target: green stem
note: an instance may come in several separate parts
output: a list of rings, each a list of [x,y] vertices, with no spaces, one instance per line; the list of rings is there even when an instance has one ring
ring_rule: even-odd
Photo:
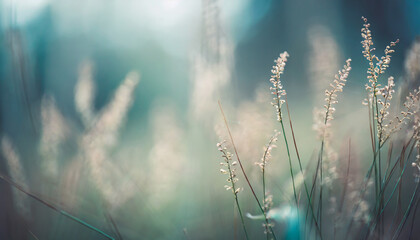
[[[290,153],[288,145],[288,143],[285,132],[284,127],[283,121],[281,119],[280,124],[281,122],[282,131],[286,147],[289,163],[289,167],[292,180],[293,189],[296,206],[298,209],[298,203],[296,191],[294,177],[293,169],[291,160]]]
[[[374,230],[375,230],[377,223],[377,219],[379,219],[382,215],[383,214],[385,209],[395,193],[395,192],[397,188],[400,184],[402,177],[408,164],[408,159],[409,159],[411,155],[413,150],[414,144],[413,144],[410,150],[406,161],[403,169],[390,195],[387,200],[383,203],[379,205],[378,206],[378,201],[376,201],[375,208],[374,212],[378,212],[377,213],[369,225],[367,234],[366,235],[366,240],[370,235],[370,233]],[[380,192],[380,198],[382,199],[384,198],[385,190],[391,179],[394,169],[394,167],[385,181],[385,178],[384,181],[382,188]],[[395,168],[396,164],[400,161],[403,161],[406,147],[410,144],[411,140],[411,138],[408,143],[404,147],[400,156],[394,166]]]
[[[400,223],[396,231],[393,236],[392,240],[397,239],[399,236],[403,227],[404,226],[409,215],[411,211],[412,207],[415,197],[417,194],[419,187],[419,182],[417,182],[416,186],[415,191],[414,191],[408,206],[404,214],[403,220],[402,218],[400,222]],[[390,229],[392,229],[391,227]]]
[[[286,104],[289,121],[289,123],[291,130],[292,135],[296,153],[299,165],[300,171],[303,177],[303,182],[305,190],[305,191],[308,201],[311,211],[312,217],[315,223],[317,231],[319,234],[321,239],[322,239],[322,235],[317,221],[315,215],[311,199],[305,179],[304,173],[300,157],[296,142],[291,117],[288,103],[287,98],[287,96],[285,96],[285,102]]]
[[[243,216],[238,200],[236,193],[235,196],[235,201],[240,215],[241,221],[243,228],[246,238],[247,239],[249,239],[247,231],[245,225]]]
[[[232,191],[234,195],[236,204],[239,212],[242,224],[246,237],[246,239],[249,239],[245,225],[242,212],[239,204],[238,197],[238,193],[235,184],[235,176],[232,170],[231,166],[230,159],[228,156],[228,155],[227,151],[223,150],[221,150],[223,153],[226,163],[228,169],[229,177],[228,181],[230,181],[232,186]]]
[[[110,239],[114,239],[114,238],[105,233],[99,229],[91,225],[76,217],[68,213],[63,210],[61,210],[60,213],[76,222],[77,222],[85,226],[90,229],[95,231]]]
[[[263,191],[263,201],[264,211],[267,215],[267,210],[265,204],[266,206],[266,198],[265,181],[265,165],[263,169],[262,169]],[[269,240],[269,231],[268,227],[270,226],[266,225],[265,224],[266,234],[267,240]]]

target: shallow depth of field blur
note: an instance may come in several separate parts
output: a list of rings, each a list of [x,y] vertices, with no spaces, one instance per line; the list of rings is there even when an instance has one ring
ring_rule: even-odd
[[[339,93],[331,129],[332,134],[329,149],[338,157],[331,167],[338,176],[326,183],[325,194],[334,193],[338,198],[326,198],[324,202],[322,234],[324,239],[344,239],[351,218],[355,224],[346,236],[350,239],[363,238],[372,217],[369,210],[352,212],[354,200],[372,161],[372,152],[368,108],[361,103],[367,96],[366,88],[368,63],[362,53],[361,37],[362,15],[369,20],[378,58],[389,43],[399,39],[388,70],[380,82],[384,86],[389,76],[393,76],[396,87],[390,112],[395,115],[408,92],[420,86],[420,3],[415,0],[398,1],[354,0],[295,1],[291,0],[159,0],[149,1],[0,0],[0,174],[55,208],[51,208],[14,187],[10,182],[0,179],[0,239],[107,239],[102,234],[64,215],[63,211],[117,239],[245,239],[233,193],[225,190],[227,176],[220,173],[222,157],[216,144],[223,140],[230,141],[218,104],[222,105],[246,174],[260,199],[262,195],[260,162],[266,145],[276,129],[281,130],[271,103],[270,79],[272,66],[280,53],[287,51],[289,56],[281,81],[286,91],[297,145],[304,169],[308,171],[307,184],[311,183],[321,143],[314,128],[314,108],[324,108],[325,90],[348,58],[352,59],[350,73],[343,91]],[[273,208],[294,210],[295,202],[285,144],[280,134],[266,170],[267,191],[273,196]],[[396,236],[385,232],[390,228],[395,229],[408,206],[418,177],[416,168],[411,166],[417,154],[413,153],[402,179],[398,196],[391,199],[379,229],[369,236],[390,239]],[[238,186],[243,189],[238,195],[249,239],[265,239],[263,220],[250,218],[261,213],[239,167],[237,167]],[[319,239],[306,207],[302,207],[299,215],[301,233],[296,238]],[[400,237],[406,239],[413,225],[413,236],[420,235],[420,219],[416,220],[417,208],[414,204]],[[277,239],[294,239],[287,216],[273,221]],[[300,173],[287,117],[285,123],[296,181]],[[375,207],[375,187],[370,182],[362,203],[368,207]],[[400,133],[393,141],[396,157],[408,133]],[[339,214],[336,209],[344,184],[348,185],[348,193]],[[384,173],[389,145],[382,149]],[[390,182],[393,187],[397,183],[400,165]],[[301,199],[307,199],[300,185]],[[303,226],[306,213],[308,226]]]

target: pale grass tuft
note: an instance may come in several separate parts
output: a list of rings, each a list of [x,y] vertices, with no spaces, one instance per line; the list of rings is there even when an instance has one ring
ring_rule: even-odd
[[[411,82],[415,82],[413,81],[419,80],[420,76],[420,39],[417,39],[417,40],[412,46],[408,52],[407,55],[404,65],[405,65],[405,69],[408,74],[409,79],[407,79]]]
[[[313,123],[312,128],[316,133],[316,138],[321,141],[324,137],[324,140],[328,141],[330,139],[331,135],[331,127],[330,129],[331,123],[329,122],[325,123],[325,109],[315,107],[313,110]]]
[[[95,122],[89,135],[89,137],[97,137],[96,140],[102,142],[96,144],[100,145],[107,146],[112,146],[116,144],[117,131],[121,128],[122,124],[126,117],[128,111],[132,104],[133,98],[133,93],[139,81],[139,75],[135,72],[130,72],[126,77],[124,81],[118,88],[115,93],[113,98],[103,110],[101,114],[100,113],[96,122]]]
[[[83,135],[80,145],[83,158],[88,162],[93,179],[99,189],[109,204],[118,206],[127,199],[119,196],[117,189],[120,189],[119,182],[112,179],[120,179],[119,173],[116,171],[114,166],[110,163],[108,158],[109,152],[117,143],[118,132],[121,127],[133,100],[133,93],[139,81],[139,75],[134,72],[130,72],[127,76],[123,83],[119,86],[110,102],[104,109],[93,124],[91,129]]]
[[[320,25],[316,25],[311,27],[308,33],[308,39],[311,50],[309,56],[308,60],[309,72],[308,70],[309,83],[316,93],[322,92],[327,88],[330,83],[330,80],[334,75],[337,69],[340,67],[338,63],[340,58],[340,49],[336,40],[330,30],[326,26]],[[316,98],[316,104],[319,104],[321,99]]]
[[[183,141],[185,134],[177,119],[176,111],[172,105],[157,103],[151,114],[150,122],[152,126],[152,138],[150,139],[153,144],[148,155],[150,167],[150,173],[149,177],[150,181],[150,191],[149,196],[151,204],[155,206],[158,209],[163,208],[172,201],[177,192],[177,187],[180,183],[180,179],[179,175],[185,172],[185,160],[186,158],[184,142]]]
[[[199,50],[192,60],[193,69],[192,76],[192,94],[190,98],[191,107],[191,114],[194,119],[206,124],[213,124],[213,117],[217,111],[217,109],[214,104],[221,96],[223,89],[225,89],[231,80],[231,72],[233,64],[234,47],[232,42],[223,27],[223,23],[224,19],[221,17],[219,3],[216,1],[202,1],[203,7],[201,37],[201,45]]]
[[[291,179],[288,179],[284,184],[282,187],[283,193],[282,195],[283,201],[291,201],[294,197],[293,183]],[[300,172],[296,174],[295,173],[294,182],[296,190],[297,191],[302,188],[302,186],[304,183],[304,177],[305,172]]]
[[[23,167],[20,160],[18,153],[7,136],[3,136],[1,143],[1,149],[4,157],[5,157],[11,179],[15,182],[20,185],[26,190],[28,190],[27,180],[25,176]],[[16,209],[23,217],[28,218],[30,214],[29,202],[27,196],[22,192],[15,188],[12,189],[14,198],[14,202]]]
[[[67,123],[65,119],[57,107],[55,101],[53,97],[43,97],[41,104],[41,120],[42,128],[40,146],[40,152],[42,159],[42,164],[46,174],[54,178],[58,176],[58,166],[60,150],[60,147],[63,141],[69,136],[70,130]]]
[[[80,115],[83,123],[87,128],[91,125],[94,118],[94,103],[95,89],[95,85],[93,81],[93,63],[87,60],[82,63],[80,67],[78,80],[75,87],[75,103],[76,109]]]
[[[267,138],[271,138],[270,134],[275,127],[275,121],[267,117],[272,113],[272,107],[266,103],[272,98],[266,89],[267,85],[261,85],[255,92],[255,98],[251,100],[242,102],[239,106],[230,111],[235,115],[232,119],[230,128],[235,139],[235,144],[238,150],[241,154],[245,155],[250,159],[256,159],[250,163],[252,163],[261,158],[261,148],[255,146],[262,146],[266,144]],[[228,137],[223,126],[216,125],[215,128],[216,133],[219,139],[227,139]],[[259,176],[260,171],[253,171],[257,169],[252,167],[252,171],[249,176],[253,178]],[[260,134],[262,133],[269,133],[267,134]]]
[[[338,178],[337,165],[338,161],[338,155],[331,145],[332,137],[331,122],[329,121],[325,122],[325,115],[326,117],[325,109],[318,108],[314,108],[313,113],[313,125],[312,129],[316,132],[316,136],[318,140],[324,141],[324,145],[323,149],[324,153],[323,165],[323,169],[326,173],[323,180],[324,185],[332,186],[333,182]]]

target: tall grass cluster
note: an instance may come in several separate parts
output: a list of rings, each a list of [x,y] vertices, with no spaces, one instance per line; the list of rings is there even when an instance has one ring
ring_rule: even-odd
[[[191,82],[186,86],[179,84],[180,89],[172,89],[175,78],[163,74],[157,81],[144,71],[145,83],[139,84],[140,75],[132,71],[110,91],[108,101],[103,101],[103,82],[95,81],[94,62],[82,61],[78,76],[74,78],[74,89],[67,98],[44,90],[33,104],[26,100],[34,133],[28,147],[11,131],[2,135],[0,141],[0,157],[5,166],[0,171],[0,180],[7,191],[11,187],[10,196],[3,197],[16,209],[7,210],[18,223],[7,229],[10,238],[63,239],[225,239],[322,239],[414,239],[419,225],[418,215],[420,174],[420,41],[414,44],[405,61],[405,75],[401,77],[388,76],[389,68],[399,41],[392,41],[380,55],[375,48],[371,27],[366,18],[362,18],[362,56],[366,65],[363,82],[358,88],[364,92],[349,100],[347,94],[355,84],[354,70],[359,71],[356,58],[341,62],[341,48],[326,26],[314,25],[308,33],[310,51],[306,63],[301,63],[298,68],[308,72],[309,83],[294,91],[290,87],[296,72],[289,71],[296,53],[284,51],[275,58],[273,66],[267,66],[266,79],[256,90],[254,99],[241,102],[234,110],[230,85],[234,85],[234,42],[225,30],[217,0],[203,0],[201,47],[191,58]],[[186,99],[190,105],[179,108],[170,96],[169,90],[176,90],[183,95],[190,90]],[[150,86],[163,96],[150,106],[150,113],[139,102],[148,101]],[[313,103],[313,121],[304,121],[302,116],[311,116],[311,111],[299,111],[293,98],[307,110]],[[306,103],[309,88],[322,98]],[[167,65],[156,73],[171,73]],[[144,114],[151,116],[142,123]],[[213,144],[219,136],[216,150]]]
[[[243,166],[243,155],[239,152],[235,143],[236,139],[229,125],[229,115],[225,113],[219,101],[219,105],[228,138],[217,144],[223,158],[221,173],[228,175],[226,189],[231,191],[239,217],[234,218],[234,223],[240,221],[243,231],[243,236],[248,240],[250,226],[260,220],[266,239],[414,239],[413,230],[420,225],[416,216],[420,200],[419,192],[420,174],[420,91],[407,81],[397,87],[392,76],[386,75],[399,40],[392,41],[384,50],[382,56],[377,54],[368,20],[362,16],[363,26],[361,30],[362,54],[366,61],[366,69],[365,99],[353,100],[365,106],[367,132],[361,132],[363,138],[370,141],[369,152],[362,152],[363,148],[356,148],[350,136],[342,149],[338,150],[334,148],[334,132],[333,128],[335,108],[340,108],[340,95],[345,89],[347,81],[351,81],[351,59],[346,60],[344,65],[330,81],[329,87],[324,90],[324,106],[314,109],[314,119],[313,128],[319,141],[311,162],[300,158],[298,141],[296,137],[299,126],[295,129],[288,103],[286,89],[282,86],[283,74],[287,69],[288,52],[283,52],[274,62],[270,76],[273,112],[278,124],[274,134],[261,152],[262,158],[256,164],[260,171],[260,177],[251,179],[250,174]],[[293,191],[287,203],[278,207],[273,202],[280,203],[281,196],[271,194],[269,190],[277,187],[273,184],[269,186],[267,171],[272,161],[279,161],[283,167],[288,169]],[[365,156],[362,160],[367,167],[359,180],[352,179],[351,167],[356,156]],[[418,75],[418,54],[412,53],[406,63],[406,69],[410,79]],[[240,203],[243,198],[252,198],[259,215],[250,214],[254,209],[247,209]],[[273,157],[270,151],[278,145],[279,151],[285,152],[284,157]],[[405,98],[400,96],[408,89],[408,94]],[[415,46],[413,52],[418,51]]]

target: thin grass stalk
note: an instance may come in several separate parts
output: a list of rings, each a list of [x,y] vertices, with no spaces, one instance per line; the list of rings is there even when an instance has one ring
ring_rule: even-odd
[[[315,204],[316,188],[317,178],[319,171],[320,163],[321,162],[317,161],[317,166],[315,171],[315,175],[312,180],[312,185],[310,193],[310,197],[312,200],[312,209],[314,208]],[[317,221],[317,217],[316,218],[315,216],[314,221]],[[312,226],[311,224],[310,231],[311,233],[312,227]],[[307,210],[307,215],[308,213],[309,207]]]
[[[408,147],[411,143],[411,142],[414,138],[414,133],[411,138],[409,140],[403,147],[403,148],[399,157],[389,172],[388,175],[384,176],[384,180],[382,181],[389,181],[397,166],[397,165],[401,159],[401,158],[405,158],[406,151]],[[408,159],[411,155],[415,145],[413,144],[409,150]]]
[[[263,202],[264,210],[266,213],[267,215],[266,202],[266,192],[265,173],[265,168],[267,161],[267,155],[269,154],[270,146],[272,145],[276,138],[276,133],[270,140],[264,153],[262,161],[263,161],[262,174],[263,193]],[[267,234],[266,233],[267,240],[269,240],[269,230],[268,225],[265,225],[266,230]]]
[[[401,178],[402,180],[403,175],[408,164],[408,162],[407,160],[404,166],[404,167],[401,172],[393,190],[388,198],[388,199],[383,207],[382,211],[380,212],[384,211],[385,207],[387,206],[391,199],[393,195],[394,195],[397,188],[401,183]],[[387,181],[386,183],[385,181],[385,186],[389,183],[393,172],[393,170],[389,177]],[[412,145],[412,147],[408,155],[407,159],[411,156],[414,145]],[[394,165],[398,164],[398,162]],[[383,192],[385,191],[384,189]],[[401,159],[400,160],[401,162]]]
[[[320,232],[322,233],[322,213],[323,193],[323,164],[322,166],[323,160],[323,155],[325,140],[325,131],[322,137],[321,146],[318,158],[319,167],[320,175],[320,192],[318,205],[319,223]],[[332,90],[328,97],[327,105],[326,109],[327,109],[324,122],[324,125],[327,126],[327,124],[329,117],[331,106],[332,95],[335,94]],[[318,172],[318,167],[317,170]],[[316,177],[315,180],[316,182]]]
[[[359,193],[358,199],[360,199],[364,198],[364,194],[365,194],[368,182],[371,177],[376,161],[376,158],[374,158],[374,160],[369,168],[367,173],[362,183],[362,187]],[[351,218],[349,225],[346,232],[345,239],[346,239],[349,237],[350,231],[353,225],[355,219]],[[356,212],[358,209],[360,205],[361,200],[359,200],[354,207],[353,206],[352,212]]]
[[[285,96],[285,101],[288,115],[289,123],[292,135],[293,141],[295,148],[298,161],[300,170],[303,177],[303,182],[305,190],[305,191],[308,201],[309,206],[311,211],[312,217],[315,223],[317,230],[317,231],[321,238],[322,240],[322,235],[317,221],[313,210],[313,207],[310,195],[309,194],[308,189],[305,178],[299,153],[297,146],[294,132],[291,117],[289,107],[287,99],[287,96]]]
[[[320,191],[319,195],[318,208],[319,219],[320,229],[322,233],[322,214],[323,196],[323,156],[322,158],[324,147],[324,141],[323,139],[321,146],[320,155],[319,153],[320,171]]]
[[[372,118],[373,126],[375,126],[375,122],[374,119],[376,119],[377,128],[373,129],[373,133],[376,133],[376,129],[379,133],[378,140],[378,149],[374,153],[374,162],[378,162],[375,165],[375,191],[376,201],[378,201],[379,191],[382,187],[382,181],[381,183],[382,173],[382,165],[381,152],[383,127],[382,125],[384,114],[382,116],[381,121],[379,118],[378,95],[378,84],[377,84],[379,76],[385,71],[388,66],[391,57],[389,54],[395,51],[389,48],[393,46],[399,41],[391,42],[390,46],[387,46],[385,50],[385,55],[380,60],[374,55],[372,55],[372,50],[375,50],[370,48],[373,44],[371,35],[371,31],[369,29],[370,24],[368,23],[366,18],[362,17],[364,24],[362,30],[362,36],[364,40],[362,44],[364,48],[363,52],[364,56],[369,62],[368,74],[371,74],[368,77],[371,86],[367,86],[366,88],[371,94],[372,98],[371,103],[372,111]],[[388,92],[385,101],[385,106],[387,102],[390,92]],[[383,203],[382,199],[379,199],[381,206]],[[374,60],[378,61],[378,63],[374,64]],[[373,114],[376,109],[376,115]],[[380,220],[383,224],[383,220],[382,218]],[[376,161],[376,157],[378,157],[378,161]],[[376,134],[375,134],[374,138],[376,139]],[[377,152],[377,156],[375,153]]]
[[[239,211],[241,221],[243,228],[246,238],[247,239],[249,239],[249,237],[245,226],[243,214],[239,204],[238,198],[236,193],[235,195],[235,199],[236,205],[238,209],[238,213]]]
[[[262,169],[262,174],[263,192],[263,204],[267,203],[266,202],[266,192],[265,175],[265,166],[267,162],[267,157],[269,153],[270,147],[273,143],[275,141],[275,137],[274,136],[270,138],[267,149],[265,149],[263,156],[262,161],[264,165],[264,167]]]
[[[24,219],[24,224],[28,232],[31,236],[33,238],[36,240],[40,240],[39,239],[33,232],[30,228],[27,221],[25,220]]]
[[[313,213],[312,216],[310,223],[309,223],[312,227],[313,220],[317,220],[316,219],[315,215],[313,211],[313,205],[314,207],[312,200],[312,195],[313,197],[312,190],[309,194],[309,197],[308,204],[310,204],[312,205],[308,205],[306,208],[305,223],[308,223],[308,219],[309,211],[310,207],[312,207],[312,209],[311,213]],[[311,160],[315,158],[311,157],[310,160],[310,161],[306,167],[305,172],[308,172],[309,167],[310,169]],[[308,224],[305,224],[305,235],[307,231],[307,226]],[[314,175],[312,178],[312,184],[314,180]],[[307,237],[303,238],[306,239],[306,238]]]
[[[235,201],[234,208],[234,240],[238,239],[237,234],[238,225],[237,227],[238,224],[237,223],[237,212],[235,211],[235,207],[237,207],[237,205]]]
[[[402,228],[403,228],[410,213],[413,205],[414,200],[418,192],[419,187],[420,183],[419,185],[420,182],[417,182],[416,186],[415,191],[414,191],[408,206],[405,212],[403,217],[400,222],[396,231],[393,236],[392,240],[397,239],[401,233]],[[392,229],[391,227],[390,229]]]
[[[378,194],[378,182],[377,180],[378,172],[376,160],[376,133],[375,128],[376,130],[375,119],[375,110],[374,103],[376,103],[376,116],[378,116],[377,99],[376,92],[376,88],[377,76],[373,73],[375,72],[373,62],[373,58],[370,49],[367,49],[367,54],[369,63],[370,63],[369,67],[370,71],[369,71],[374,82],[372,84],[372,93],[373,93],[371,101],[371,107],[372,111],[369,111],[369,115],[371,112],[372,116],[371,118],[370,118],[372,122],[371,128],[371,132],[373,139],[373,141],[375,148],[374,150],[373,148],[374,158],[373,162],[375,162],[374,168],[375,176],[375,195],[377,198]]]
[[[313,201],[312,202],[312,209],[314,208],[315,204],[315,198],[317,191],[316,193],[317,188],[312,188],[311,191],[310,196]],[[312,226],[313,221],[317,221],[317,218],[314,212],[314,216],[316,217],[311,218],[311,222],[309,230],[309,234],[310,233],[312,232],[312,228],[313,224]],[[313,187],[315,183],[316,185],[315,177],[315,175],[312,180],[313,182]],[[310,209],[308,206],[307,211],[307,216],[309,213],[309,209]]]
[[[342,210],[344,205],[345,197],[347,193],[348,181],[350,168],[351,152],[351,138],[349,138],[348,149],[349,149],[348,154],[348,160],[347,167],[344,184],[343,189],[343,191],[341,195],[339,207],[338,209],[339,209],[338,213],[341,214],[342,214]],[[336,220],[334,223],[334,239],[336,239]]]
[[[376,152],[375,137],[375,135],[373,131],[373,127],[372,124],[374,123],[372,118],[373,116],[373,112],[371,115],[371,106],[370,108],[368,104],[368,108],[369,124],[370,136],[371,140],[372,150],[374,152]]]
[[[239,156],[238,153],[235,143],[228,124],[227,119],[225,115],[220,101],[218,101],[218,103],[223,119],[229,135],[230,140],[234,149],[237,160],[240,166],[241,170],[248,185],[255,199],[260,210],[264,216],[265,221],[268,226],[269,222],[260,202],[246,174]],[[274,232],[271,226],[269,228],[274,239],[276,239],[275,233]]]
[[[123,240],[122,236],[117,225],[109,212],[109,211],[106,210],[104,214],[105,214],[106,219],[111,223],[112,228],[113,228],[116,235],[119,240]]]
[[[402,180],[401,178],[401,182],[398,189],[398,194],[397,203],[399,214],[402,210],[402,199],[401,201],[402,197]],[[402,174],[403,170],[403,163],[404,162],[400,161],[400,171]]]
[[[391,160],[393,148],[393,142],[391,142],[389,146],[388,153],[387,167],[386,168],[383,180],[382,181],[384,184],[387,174],[388,176],[389,169],[391,164]],[[403,148],[405,152],[405,145],[404,145]]]
[[[377,153],[376,148],[377,150],[376,143],[376,128],[374,112],[375,110],[373,103],[372,101],[372,110],[373,132],[375,149],[373,152],[374,156],[373,157],[373,162],[375,162],[374,167],[375,191],[375,197],[377,197],[379,192],[378,175],[378,168],[377,157]],[[373,102],[373,99],[372,100]]]
[[[295,185],[293,169],[288,143],[284,127],[281,109],[282,102],[284,101],[279,99],[282,96],[286,96],[286,91],[282,90],[282,86],[280,80],[280,76],[284,70],[285,63],[287,60],[288,54],[289,53],[285,52],[281,54],[279,59],[275,61],[277,65],[273,67],[272,73],[274,74],[270,80],[275,87],[269,88],[275,92],[271,93],[275,94],[274,103],[272,101],[272,105],[276,107],[277,119],[280,122],[285,143],[289,162],[289,167],[292,180],[293,189],[296,206],[297,210],[299,209]],[[299,220],[299,211],[297,211],[298,217]]]
[[[265,166],[262,170],[262,174],[263,188],[263,198],[264,212],[266,212],[265,206],[266,202],[266,197],[265,180]],[[266,223],[265,228],[267,233],[266,236],[267,240],[269,240],[269,233],[268,226]]]
[[[346,173],[344,185],[343,190],[341,197],[339,208],[339,211],[341,214],[345,199],[346,192],[347,194],[348,181],[350,168],[351,152],[351,139],[349,139],[349,145],[348,160]]]
[[[316,184],[318,176],[318,173],[322,174],[320,168],[322,169],[321,163],[322,165],[322,160],[319,154],[318,157],[317,166],[316,168],[315,175],[313,180],[310,195],[312,200],[312,197],[315,197],[314,189],[315,189]],[[320,197],[318,201],[318,209],[317,216],[315,219],[315,221],[317,221],[319,214],[320,211],[319,206],[321,197]],[[321,148],[320,153],[323,151],[324,139],[323,137],[321,144]],[[320,233],[321,233],[322,233],[321,229],[321,225],[319,228]],[[322,186],[320,186],[320,191],[322,188]],[[319,195],[321,196],[321,194]],[[321,183],[322,185],[322,182]],[[312,207],[313,209],[313,206]],[[308,211],[307,212],[308,214]]]
[[[378,139],[378,152],[377,150],[378,158],[378,183],[379,189],[381,189],[382,185],[381,181],[380,181],[382,178],[381,158],[381,146],[382,134],[382,130],[379,134]],[[382,128],[382,124],[379,121],[378,116],[379,118],[378,102],[377,97],[375,92],[376,115],[377,117],[377,124],[378,124],[380,128]]]
[[[29,228],[28,231],[30,234],[35,240],[39,240],[39,239]]]
[[[219,151],[222,152],[222,156],[225,160],[226,164],[224,165],[227,167],[227,171],[222,168],[221,171],[223,170],[225,171],[225,173],[229,174],[227,181],[231,183],[231,187],[226,187],[227,190],[231,189],[235,199],[235,203],[240,215],[242,226],[247,240],[249,239],[248,235],[244,221],[243,215],[239,204],[238,197],[238,193],[240,192],[240,188],[235,187],[236,177],[234,170],[231,165],[234,163],[229,163],[232,159],[231,155],[223,145],[223,143],[220,143],[216,145],[219,147]],[[234,214],[234,233],[236,238],[236,229],[235,231],[236,225],[236,217]]]
[[[378,141],[378,177],[377,182],[378,180],[378,185],[379,189],[382,189],[382,180],[381,182],[382,177],[381,152],[381,146],[382,134],[382,130],[379,132]],[[379,120],[378,99],[376,93],[375,91],[375,98],[376,110],[377,122],[378,126],[382,129],[382,125],[379,121]],[[379,231],[379,238],[381,238],[381,234],[383,233],[384,224],[383,219],[383,214],[378,221],[381,223]],[[382,207],[383,203],[383,197],[380,197],[379,202],[380,200],[380,207]]]
[[[412,235],[413,231],[416,218],[414,217],[416,217],[416,213],[420,202],[420,200],[418,199],[415,205],[414,213],[413,214],[412,223],[410,229],[410,233],[408,238],[409,240],[412,239]]]
[[[278,118],[282,128],[282,132],[284,139],[286,147],[289,163],[289,167],[292,180],[293,189],[295,201],[297,209],[299,208],[296,191],[295,186],[294,176],[291,158],[286,135],[283,122],[283,119],[281,115],[281,105],[279,100],[280,96],[278,91],[276,88],[276,102],[278,110]],[[299,217],[299,211],[298,213],[298,219]]]
[[[281,119],[280,124],[281,122],[282,131],[286,147],[289,163],[289,167],[292,180],[293,189],[295,201],[298,210],[299,206],[296,191],[294,177],[293,168],[290,153],[285,131],[283,122]],[[299,213],[298,211],[298,215],[299,217]]]
[[[411,207],[412,201],[414,197],[415,193],[416,194],[419,183],[418,181],[416,185],[416,190],[415,190],[411,199],[409,207]],[[405,224],[405,220],[404,219],[406,214],[409,209],[408,207],[407,210],[400,222],[400,225],[398,227],[395,233],[397,233],[398,229],[399,228],[400,228],[402,221],[404,220],[404,224]],[[393,221],[390,228],[390,232],[392,230],[396,220],[396,217],[397,219],[399,215],[398,216],[394,216]],[[410,155],[413,149],[415,144],[417,143],[415,141],[410,151]],[[407,157],[407,161],[405,165],[407,165],[408,159]],[[418,149],[417,154],[419,154],[419,150]],[[401,183],[402,182],[398,183],[401,184]],[[394,190],[395,192],[395,187]],[[398,208],[397,210],[399,210]],[[397,212],[399,213],[399,211]],[[401,210],[402,212],[402,209]],[[395,235],[394,236],[395,238]]]
[[[239,215],[241,216],[241,220],[242,224],[245,234],[246,239],[249,239],[248,235],[248,231],[247,233],[244,220],[244,217],[242,213],[241,207],[239,205],[238,196],[235,196],[235,199],[236,205],[238,208]]]
[[[373,69],[371,69],[371,73],[372,77],[375,81],[373,84],[373,88],[372,93],[373,91],[370,108],[368,104],[369,112],[369,119],[372,121],[370,125],[371,135],[372,145],[375,147],[372,149],[373,153],[374,177],[375,189],[375,202],[377,201],[379,193],[380,186],[379,185],[378,179],[380,179],[378,171],[378,160],[377,162],[378,151],[380,152],[381,143],[380,139],[376,140],[377,138],[376,129],[377,131],[378,117],[378,107],[376,91],[376,75],[373,74]],[[369,61],[372,62],[372,58],[370,50],[369,53]],[[380,169],[381,165],[379,162],[379,167]],[[376,145],[377,143],[378,141],[378,146]],[[376,111],[376,116],[375,113],[375,109]]]
[[[374,219],[370,222],[374,224],[373,225],[369,224],[368,231],[365,238],[367,239],[369,236],[371,231],[375,230],[377,223],[377,219],[383,214],[385,209],[392,198],[397,188],[400,184],[405,170],[407,166],[408,160],[410,157],[412,153],[413,147],[414,149],[414,143],[411,148],[407,157],[407,160],[405,164],[402,172],[401,172],[399,177],[390,195],[387,200],[383,205],[378,207],[378,203],[377,201],[374,209],[376,210],[374,211],[378,211]],[[405,150],[403,149],[401,155],[395,164],[388,178],[384,183],[383,185],[383,189],[381,189],[380,195],[381,199],[383,197],[385,193],[385,189],[389,183],[391,179],[393,171],[394,171],[395,167],[398,163],[399,162],[401,162],[404,157],[404,154]]]
[[[322,227],[323,219],[322,221],[323,215],[323,189],[324,185],[323,172],[323,158],[324,150],[326,143],[326,131],[329,126],[328,121],[333,119],[333,114],[335,110],[332,105],[338,102],[337,99],[337,93],[342,92],[348,77],[348,75],[351,69],[350,65],[351,59],[347,59],[343,69],[338,71],[338,73],[335,77],[334,81],[330,85],[331,89],[325,89],[325,96],[326,96],[325,100],[327,104],[324,106],[326,110],[325,114],[324,125],[322,129],[322,138],[320,152],[319,150],[318,162],[320,174],[320,190],[318,208],[320,231],[322,232],[323,228]]]
[[[114,238],[101,230],[95,227],[76,217],[67,212],[56,207],[52,204],[31,193],[27,191],[21,186],[5,176],[6,175],[0,174],[0,179],[1,179],[10,185],[14,187],[25,194],[51,209],[84,226],[92,230],[109,239],[114,240]]]

